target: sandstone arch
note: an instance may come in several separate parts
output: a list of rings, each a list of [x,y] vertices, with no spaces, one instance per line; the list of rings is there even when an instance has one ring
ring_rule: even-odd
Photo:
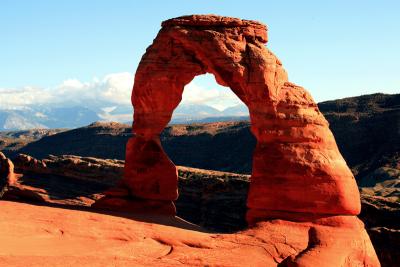
[[[132,102],[135,109],[133,131],[134,135],[127,144],[125,174],[118,188],[108,192],[108,197],[102,200],[103,205],[126,205],[128,209],[138,210],[150,209],[154,212],[174,214],[173,201],[177,199],[177,172],[174,165],[165,154],[160,144],[159,135],[170,120],[173,112],[181,100],[183,89],[195,76],[206,73],[212,73],[219,84],[227,86],[248,106],[252,125],[251,129],[257,140],[257,144],[253,157],[253,169],[247,205],[249,209],[247,219],[250,224],[260,220],[275,218],[298,220],[331,215],[357,215],[360,210],[359,193],[353,176],[341,155],[326,121],[310,95],[305,89],[289,82],[286,72],[278,58],[264,46],[267,41],[267,27],[257,22],[210,15],[206,16],[195,15],[176,18],[163,22],[161,30],[142,58],[136,73],[132,96]],[[134,201],[122,202],[121,197],[130,198]]]

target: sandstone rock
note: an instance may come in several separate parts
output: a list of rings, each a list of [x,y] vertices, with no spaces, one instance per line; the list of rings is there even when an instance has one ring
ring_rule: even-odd
[[[124,161],[109,159],[99,159],[91,157],[82,157],[71,155],[66,155],[58,156],[50,155],[42,161],[28,155],[23,154],[19,154],[14,160],[16,171],[27,174],[31,173],[38,174],[48,174],[68,177],[110,185],[114,185],[123,175],[123,169]]]
[[[9,266],[96,266],[110,265],[115,266],[272,266],[341,266],[345,267],[362,266],[379,266],[362,224],[353,216],[336,216],[318,222],[298,223],[280,220],[261,222],[251,229],[233,234],[224,234],[208,233],[177,218],[162,216],[133,216],[126,218],[122,216],[83,211],[55,208],[3,201],[0,201],[0,265]]]
[[[42,202],[54,204],[58,204],[78,206],[89,206],[96,200],[103,196],[100,192],[115,184],[118,179],[122,176],[123,168],[121,161],[90,158],[82,158],[77,156],[65,155],[57,157],[50,155],[47,159],[39,160],[28,155],[20,154],[15,158],[15,176],[19,178],[13,183],[7,186],[7,192],[4,192],[3,199],[24,201],[31,202]]]
[[[6,158],[4,154],[0,151],[0,198],[2,197],[4,193],[9,189],[7,188],[15,183],[16,183],[17,178],[14,172],[14,167],[13,163],[10,159]]]
[[[127,189],[132,198],[166,201],[173,201],[177,199],[177,172],[175,167],[165,154],[160,144],[159,135],[170,120],[173,112],[181,100],[183,89],[195,76],[206,73],[212,73],[219,84],[229,86],[232,90],[249,108],[251,121],[251,129],[258,142],[253,157],[253,168],[251,182],[247,204],[249,209],[247,220],[251,224],[261,220],[273,218],[293,219],[313,213],[317,217],[328,215],[357,215],[360,210],[359,193],[353,176],[339,152],[327,122],[306,90],[289,82],[286,72],[278,58],[264,46],[267,41],[267,30],[265,25],[257,22],[210,15],[192,15],[173,19],[163,22],[162,27],[153,43],[146,51],[137,69],[132,96],[132,102],[135,109],[133,131],[134,135],[127,144],[125,174],[120,186]]]
[[[249,108],[252,132],[258,141],[253,156],[252,176],[247,201],[247,221],[251,227],[261,220],[273,223],[275,218],[298,222],[296,225],[307,228],[308,242],[301,253],[287,254],[282,264],[286,266],[380,266],[368,236],[362,225],[354,216],[360,213],[360,197],[354,177],[340,153],[327,122],[306,89],[290,83],[279,59],[264,46],[267,41],[267,27],[257,22],[224,17],[193,15],[173,19],[163,22],[162,27],[153,43],[146,51],[137,69],[132,95],[134,110],[133,136],[127,143],[124,177],[115,189],[94,206],[127,211],[127,206],[131,206],[133,212],[144,212],[138,203],[142,202],[160,203],[160,209],[154,209],[155,213],[160,212],[165,213],[164,205],[168,205],[178,198],[177,184],[178,178],[177,169],[163,151],[159,136],[170,120],[173,112],[181,100],[184,86],[196,76],[207,72],[213,74],[219,84],[229,87]],[[115,198],[115,192],[127,194]],[[273,261],[265,260],[266,265],[272,265]],[[276,264],[281,262],[272,256]]]
[[[245,228],[246,199],[249,186],[249,176],[223,172],[203,170],[178,166],[180,196],[176,203],[179,217],[199,225],[210,231],[234,233]],[[115,168],[115,162],[111,160],[98,160],[104,166],[100,169],[97,164],[89,165],[96,159],[73,156],[52,157],[45,160],[47,171],[32,167],[24,173],[5,195],[6,199],[16,199],[30,202],[34,201],[75,206],[89,206],[101,196],[101,192],[112,183],[117,183],[119,179],[109,180],[102,178],[95,182],[94,176],[107,176],[109,168]],[[279,233],[286,230],[292,232],[284,233],[290,240],[296,239],[307,247],[307,240],[311,237],[314,243],[323,242],[322,246],[334,246],[329,253],[338,258],[347,253],[340,250],[337,245],[356,248],[354,244],[359,244],[363,242],[370,246],[361,223],[351,216],[321,216],[317,220],[315,217],[298,214],[297,220],[304,221],[296,224],[281,220],[278,225],[276,219],[271,227],[255,227],[258,231],[246,230],[257,238],[265,236],[263,230],[272,231],[270,235],[275,236],[268,246],[279,245]],[[399,216],[399,204],[363,196],[363,211],[361,217],[368,227],[368,231],[372,235],[378,254],[383,261],[384,266],[393,266],[398,256],[395,251]],[[123,190],[119,191],[113,190],[106,192],[110,197],[98,201],[93,207],[100,204],[104,212],[120,210],[125,212],[123,216],[137,212],[144,214],[169,214],[173,213],[171,202],[126,198],[127,192]],[[313,230],[307,235],[305,230],[301,236],[296,235],[298,228],[305,229],[311,224],[325,226],[320,229],[333,229],[335,234],[340,232],[353,238],[354,243],[347,244],[351,241],[343,236],[339,241],[328,234],[333,231],[324,231],[317,233]],[[286,264],[294,264],[296,257],[290,257],[286,254],[274,257],[285,259]],[[364,250],[362,246],[357,249],[366,253],[367,261],[371,260],[374,255],[369,248]],[[78,166],[85,166],[79,179],[74,172]],[[117,166],[122,177],[123,162]],[[62,177],[57,168],[61,168],[66,176]],[[286,228],[281,227],[290,223],[294,227]],[[33,158],[30,158],[30,162],[39,162]],[[73,161],[65,161],[65,158],[73,158]],[[18,171],[21,161],[15,166]],[[384,236],[394,233],[389,239]],[[271,221],[261,225],[271,225]],[[50,174],[54,172],[59,175]],[[98,186],[103,183],[103,187]]]
[[[25,172],[44,173],[48,173],[49,171],[44,161],[39,160],[35,158],[25,154],[18,154],[14,161],[17,167],[17,169],[21,172]]]

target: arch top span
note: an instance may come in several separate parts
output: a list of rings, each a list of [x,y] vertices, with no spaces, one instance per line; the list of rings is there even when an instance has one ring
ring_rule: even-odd
[[[206,73],[212,73],[219,84],[229,87],[251,110],[255,103],[264,104],[264,113],[268,110],[274,112],[277,101],[279,90],[287,80],[287,74],[278,58],[264,46],[267,41],[267,30],[266,26],[258,22],[211,15],[194,15],[181,17],[165,21],[162,28],[152,44],[143,56],[136,73],[132,97],[132,102],[135,109],[135,124],[134,129],[137,134],[148,135],[159,133],[169,121],[173,111],[180,101],[184,86],[192,80],[195,76]],[[149,124],[151,114],[157,114],[157,119],[161,128],[152,129]]]
[[[267,34],[267,26],[260,22],[252,20],[245,20],[236,18],[219,16],[217,15],[189,15],[170,19],[162,22],[161,26],[163,27],[183,26],[183,27],[187,26],[197,28],[205,28],[209,29],[216,28],[235,28],[237,29],[244,28],[243,33],[248,36],[254,36],[263,43],[267,43],[268,39]]]
[[[162,28],[143,56],[137,70],[132,95],[132,102],[135,109],[133,131],[135,135],[129,141],[126,148],[125,174],[116,195],[126,194],[125,198],[131,198],[154,207],[159,207],[158,212],[174,212],[172,201],[177,200],[177,172],[175,166],[165,154],[160,143],[159,135],[170,120],[173,112],[181,100],[184,86],[196,76],[205,73],[213,73],[218,83],[229,87],[249,108],[252,132],[258,141],[253,156],[253,168],[247,203],[249,210],[246,218],[250,224],[269,218],[275,218],[295,220],[305,214],[316,216],[335,215],[357,215],[360,210],[360,202],[358,190],[353,176],[341,155],[326,121],[309,93],[303,88],[289,82],[287,75],[280,61],[265,45],[267,41],[267,26],[257,22],[212,15],[193,15],[168,20],[162,23]]]

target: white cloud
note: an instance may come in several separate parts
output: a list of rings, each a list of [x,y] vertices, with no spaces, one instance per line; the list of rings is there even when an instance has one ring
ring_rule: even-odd
[[[195,80],[185,86],[182,98],[182,104],[203,104],[211,106],[217,109],[222,110],[228,107],[234,106],[242,103],[240,99],[228,88],[220,86],[216,84],[213,86],[207,86],[207,88],[204,86],[200,86]]]
[[[84,87],[84,84],[79,81],[80,80],[74,79],[68,79],[63,82],[62,83],[59,87],[62,88],[80,88]]]
[[[42,104],[46,103],[50,101],[52,97],[47,91],[41,88],[37,88],[28,86],[24,86],[26,87],[15,89],[8,89],[0,88],[0,109],[21,109],[27,106],[36,104]]]
[[[75,79],[66,80],[54,89],[54,101],[59,102],[64,102],[68,101],[77,102],[83,104],[90,105],[90,101],[99,101],[111,104],[121,105],[130,104],[130,99],[133,81],[133,75],[129,73],[126,72],[122,73],[118,73],[106,75],[102,80],[95,78],[90,82],[83,83]]]
[[[203,104],[213,100],[214,99],[219,97],[220,93],[216,90],[212,90],[206,89],[198,85],[194,82],[192,82],[185,86],[185,88],[182,97],[182,103]]]
[[[133,75],[129,73],[118,73],[116,74],[112,74],[105,76],[99,87],[97,88],[100,95],[104,100],[107,100],[112,103],[119,104],[131,104],[131,93],[133,85]]]
[[[95,78],[90,82],[82,82],[76,79],[68,79],[53,88],[42,88],[27,86],[20,88],[14,88],[10,89],[0,88],[0,109],[20,109],[30,105],[53,104],[67,105],[72,103],[75,104],[80,104],[84,106],[90,106],[91,101],[108,103],[118,105],[130,104],[130,98],[133,81],[133,75],[129,73],[118,73],[106,75],[102,80]]]
[[[61,106],[76,105],[80,105],[88,107],[94,106],[100,109],[122,105],[131,105],[131,93],[134,77],[131,73],[124,72],[106,75],[101,79],[94,78],[91,82],[83,82],[76,79],[68,79],[53,88],[43,88],[28,86],[20,88],[5,89],[0,88],[0,109],[20,109],[35,105],[45,105],[47,104]],[[205,104],[221,110],[227,107],[233,106],[241,103],[234,93],[228,88],[220,86],[213,82],[211,86],[207,82],[199,83],[195,79],[185,87],[182,100],[182,104]],[[104,113],[108,113],[113,110],[103,110]]]

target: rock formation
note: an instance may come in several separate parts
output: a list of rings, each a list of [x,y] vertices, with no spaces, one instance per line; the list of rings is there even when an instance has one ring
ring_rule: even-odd
[[[16,176],[14,172],[14,167],[13,163],[10,159],[6,158],[4,154],[0,151],[0,198],[2,197],[4,193],[8,190],[8,187],[16,182]]]
[[[26,174],[32,173],[35,174],[46,174],[56,176],[61,176],[73,178],[86,181],[99,183],[111,186],[115,184],[115,181],[119,180],[124,172],[121,168],[125,162],[121,160],[105,159],[101,159],[90,157],[82,157],[71,155],[63,155],[59,156],[49,155],[46,159],[40,160],[25,154],[20,154],[14,158],[14,162],[16,171]]]
[[[253,169],[248,199],[248,220],[250,224],[270,218],[296,219],[311,214],[315,217],[330,215],[357,215],[360,210],[359,193],[353,176],[339,152],[327,122],[306,90],[289,82],[279,59],[264,46],[267,41],[267,31],[265,26],[257,22],[217,16],[195,16],[176,18],[163,22],[162,28],[153,43],[147,50],[140,63],[136,73],[132,97],[132,102],[135,109],[133,131],[134,135],[127,144],[125,174],[118,191],[138,199],[152,201],[160,201],[169,205],[178,198],[176,168],[165,154],[160,144],[159,135],[171,118],[173,111],[180,102],[184,86],[196,76],[207,72],[213,74],[219,84],[230,87],[233,91],[249,108],[251,120],[251,129],[257,140],[257,144],[253,157]]]
[[[253,227],[257,222],[278,219],[301,222],[290,228],[294,231],[306,228],[308,244],[301,253],[285,256],[285,266],[353,266],[361,263],[366,266],[379,266],[376,255],[361,222],[355,217],[360,211],[360,196],[353,176],[341,155],[326,121],[308,92],[301,87],[290,83],[279,59],[264,46],[267,41],[267,27],[257,22],[217,16],[199,16],[195,15],[168,20],[162,23],[162,28],[153,43],[146,51],[137,69],[132,95],[132,102],[135,109],[133,131],[134,135],[127,143],[124,177],[116,188],[106,193],[106,197],[96,202],[95,207],[141,212],[149,211],[160,214],[175,214],[174,202],[178,197],[177,183],[178,177],[176,168],[163,151],[159,136],[170,120],[173,112],[181,100],[184,87],[197,75],[212,73],[219,84],[229,87],[249,108],[252,132],[258,141],[253,156],[253,167],[247,202],[247,223]],[[343,250],[349,246],[353,249]]]

